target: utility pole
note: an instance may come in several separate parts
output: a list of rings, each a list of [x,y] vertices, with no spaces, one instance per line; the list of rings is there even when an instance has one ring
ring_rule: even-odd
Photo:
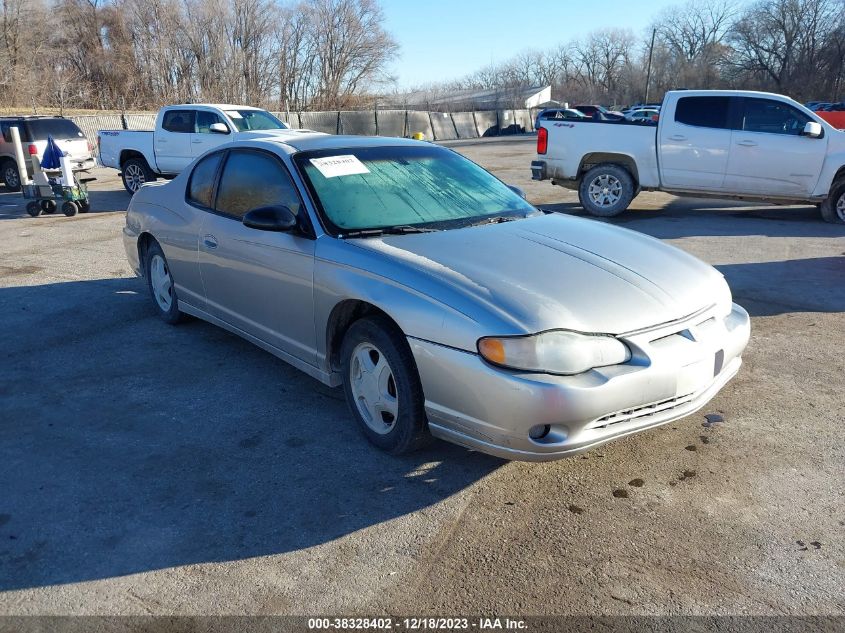
[[[651,74],[654,45],[656,33],[656,29],[657,28],[653,29],[649,53],[647,68],[647,73],[645,91],[645,103],[647,104],[649,100],[650,78]]]

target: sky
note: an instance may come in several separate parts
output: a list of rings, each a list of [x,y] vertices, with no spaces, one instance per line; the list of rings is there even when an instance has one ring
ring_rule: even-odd
[[[400,44],[400,56],[390,69],[391,74],[397,77],[399,89],[404,89],[464,76],[491,63],[503,62],[526,49],[548,49],[602,28],[630,28],[638,35],[645,32],[652,21],[665,7],[683,4],[683,0],[573,0],[380,0],[386,19],[386,28]]]

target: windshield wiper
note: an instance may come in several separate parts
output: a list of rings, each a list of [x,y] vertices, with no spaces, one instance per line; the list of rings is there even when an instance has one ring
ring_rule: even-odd
[[[498,216],[486,217],[479,220],[470,224],[469,226],[476,226],[490,224],[495,224],[513,221],[519,219],[523,218],[519,216],[507,215]]]
[[[438,231],[438,229],[426,227],[407,225],[400,225],[396,226],[391,226],[372,229],[361,229],[344,232],[339,234],[338,237],[343,238],[347,238],[370,237],[384,235],[398,235],[409,234],[426,233]]]

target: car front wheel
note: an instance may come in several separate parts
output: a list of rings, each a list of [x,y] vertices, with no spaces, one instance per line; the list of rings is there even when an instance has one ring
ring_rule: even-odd
[[[387,318],[376,316],[359,320],[350,327],[343,341],[341,352],[344,391],[349,409],[370,442],[385,451],[395,455],[405,454],[426,445],[430,437],[425,416],[423,391],[412,353],[402,332]]]
[[[831,188],[830,195],[819,207],[822,218],[827,222],[841,224],[845,224],[845,179],[840,179],[835,182]]]

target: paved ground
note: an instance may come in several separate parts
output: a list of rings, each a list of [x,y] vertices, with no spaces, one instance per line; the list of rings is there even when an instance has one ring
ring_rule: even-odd
[[[95,212],[75,217],[26,218],[17,196],[0,194],[0,514],[0,613],[392,613],[845,614],[844,464],[845,228],[823,224],[812,208],[767,208],[643,195],[614,223],[660,237],[718,266],[753,317],[752,339],[741,374],[702,413],[575,458],[548,464],[508,463],[441,443],[415,456],[393,459],[371,449],[352,425],[339,392],[330,390],[240,339],[198,321],[174,328],[155,320],[140,282],[130,276],[119,239],[127,197],[114,176],[102,171],[92,199]],[[572,192],[527,180],[532,141],[465,143],[456,148],[527,191],[533,202],[577,213]],[[725,421],[709,424],[704,414],[720,414]]]

